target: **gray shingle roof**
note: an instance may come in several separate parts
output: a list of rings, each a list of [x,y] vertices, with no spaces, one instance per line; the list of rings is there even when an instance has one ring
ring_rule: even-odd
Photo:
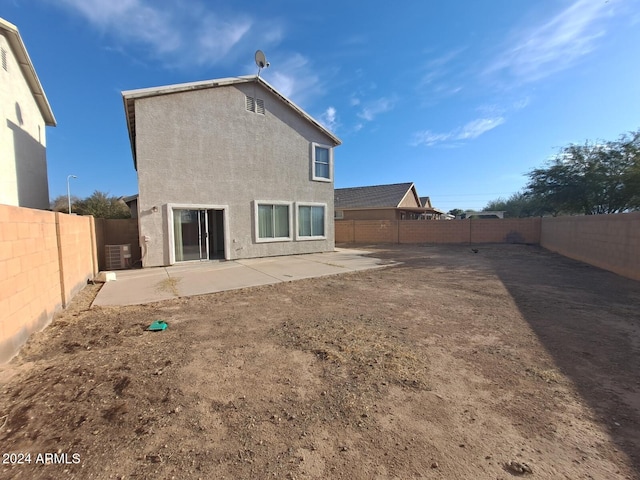
[[[422,207],[431,207],[430,202],[430,197],[426,196],[424,197],[419,197],[420,202]]]
[[[411,181],[406,183],[358,187],[342,188],[334,190],[334,208],[362,208],[385,207],[393,208],[398,206],[413,184]]]

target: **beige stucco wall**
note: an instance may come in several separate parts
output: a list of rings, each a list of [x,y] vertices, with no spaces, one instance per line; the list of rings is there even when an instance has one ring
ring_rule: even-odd
[[[0,67],[0,204],[19,206],[42,209],[49,209],[49,199],[46,157],[45,122],[6,38],[0,34],[0,47],[7,52],[7,71]]]
[[[334,249],[333,210],[333,183],[311,181],[311,141],[328,145],[332,142],[319,130],[261,86],[249,83],[179,93],[135,100],[139,194],[138,201],[140,236],[149,238],[143,244],[143,266],[169,265],[173,234],[168,215],[171,204],[226,207],[227,259],[329,251]],[[254,228],[254,205],[255,201],[313,202],[326,204],[325,217],[326,240],[317,240],[256,243]],[[245,109],[245,94],[264,99],[266,115],[250,112]],[[294,214],[293,231],[297,228]]]

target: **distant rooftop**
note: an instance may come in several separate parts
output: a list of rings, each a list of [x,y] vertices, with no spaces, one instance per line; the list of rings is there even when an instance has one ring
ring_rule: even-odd
[[[432,206],[431,201],[429,196],[424,196],[426,197],[419,197],[421,205],[424,207],[428,208],[432,208]]]
[[[398,207],[413,185],[412,181],[404,183],[357,187],[342,188],[334,190],[334,208],[393,208]]]

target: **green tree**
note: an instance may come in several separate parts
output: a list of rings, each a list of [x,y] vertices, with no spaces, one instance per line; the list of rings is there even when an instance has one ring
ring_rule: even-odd
[[[449,211],[447,213],[456,217],[462,215],[466,211],[459,209],[456,208]]]
[[[79,201],[72,206],[72,211],[82,215],[92,215],[97,218],[130,218],[131,214],[128,207],[119,197],[111,196],[107,193],[95,190],[92,195],[83,200]]]
[[[490,202],[484,207],[483,211],[505,211],[505,218],[519,218],[544,215],[545,209],[536,198],[524,192],[518,192],[513,194],[507,199],[499,198]]]
[[[555,215],[562,213],[569,214],[603,214],[624,212],[640,208],[640,170],[639,163],[640,131],[619,137],[617,141],[600,142],[566,146],[543,168],[534,169],[528,174],[529,178],[526,194],[535,199],[541,209]]]
[[[52,200],[50,203],[50,207],[51,211],[68,213],[68,199],[67,195],[60,195]],[[72,195],[71,198],[72,209],[74,204],[81,200],[80,198]]]

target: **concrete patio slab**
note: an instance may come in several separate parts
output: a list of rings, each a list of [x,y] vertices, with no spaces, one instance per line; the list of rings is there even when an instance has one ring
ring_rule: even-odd
[[[190,262],[172,266],[120,271],[115,272],[117,280],[105,283],[93,302],[93,306],[111,306],[138,305],[180,297],[204,294],[316,277],[350,272],[393,265],[395,262],[383,261],[374,257],[368,256],[370,252],[362,250],[337,249],[334,252],[225,261]]]

